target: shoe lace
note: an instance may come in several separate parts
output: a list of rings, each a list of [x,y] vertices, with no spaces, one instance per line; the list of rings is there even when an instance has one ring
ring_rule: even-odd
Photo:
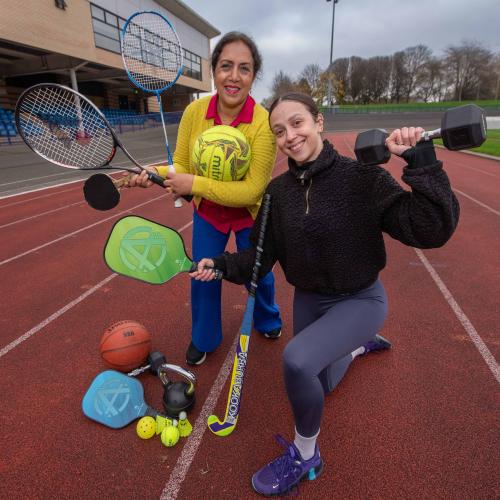
[[[291,476],[296,480],[298,478],[299,470],[296,463],[299,458],[292,444],[286,441],[281,435],[278,434],[274,436],[276,440],[286,451],[283,455],[277,458],[272,464],[273,471],[278,481],[279,481],[281,485],[284,478]],[[295,495],[298,495],[298,483],[295,485],[288,489],[287,493],[294,491]]]

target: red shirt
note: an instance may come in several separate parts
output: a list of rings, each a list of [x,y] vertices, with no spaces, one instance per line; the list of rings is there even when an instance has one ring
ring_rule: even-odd
[[[203,198],[198,208],[198,215],[215,227],[219,231],[226,234],[232,231],[236,232],[243,229],[252,227],[254,222],[248,210],[243,207],[226,207]],[[245,103],[237,116],[229,126],[237,127],[241,123],[251,123],[253,119],[253,113],[255,102],[251,96],[247,96]],[[205,118],[214,120],[214,125],[223,125],[217,110],[218,95],[216,93],[210,100]]]

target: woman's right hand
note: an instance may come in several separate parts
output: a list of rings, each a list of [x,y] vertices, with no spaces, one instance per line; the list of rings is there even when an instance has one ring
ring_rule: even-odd
[[[153,182],[148,179],[148,171],[153,173],[158,174],[158,173],[155,167],[147,167],[139,174],[131,174],[130,179],[128,183],[128,187],[134,187],[138,186],[139,187],[148,188],[152,186]]]
[[[213,260],[208,258],[203,258],[198,262],[197,269],[189,274],[191,278],[201,281],[210,281],[216,278],[215,274],[214,269],[215,264]]]

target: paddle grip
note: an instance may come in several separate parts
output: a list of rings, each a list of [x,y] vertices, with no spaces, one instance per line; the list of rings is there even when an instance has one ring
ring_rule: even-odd
[[[211,269],[212,269],[215,275],[215,279],[218,280],[222,280],[223,278],[223,273],[221,270],[211,267],[205,267]],[[198,262],[195,262],[193,261],[192,265],[189,271],[189,273],[196,271],[198,266]]]

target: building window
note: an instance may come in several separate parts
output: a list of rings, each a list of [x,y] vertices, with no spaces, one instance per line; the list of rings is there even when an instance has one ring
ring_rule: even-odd
[[[198,80],[202,80],[201,63],[201,57],[193,53],[186,49],[183,49],[184,61],[184,66],[183,73],[184,75]]]
[[[126,21],[126,20],[94,4],[90,4],[95,43],[96,47],[120,54],[121,53],[120,42],[120,32]]]
[[[95,43],[96,47],[120,54],[121,53],[120,40],[120,34],[127,20],[120,17],[98,6],[90,3]],[[202,81],[201,61],[201,57],[186,49],[183,49],[184,66],[182,75]]]

